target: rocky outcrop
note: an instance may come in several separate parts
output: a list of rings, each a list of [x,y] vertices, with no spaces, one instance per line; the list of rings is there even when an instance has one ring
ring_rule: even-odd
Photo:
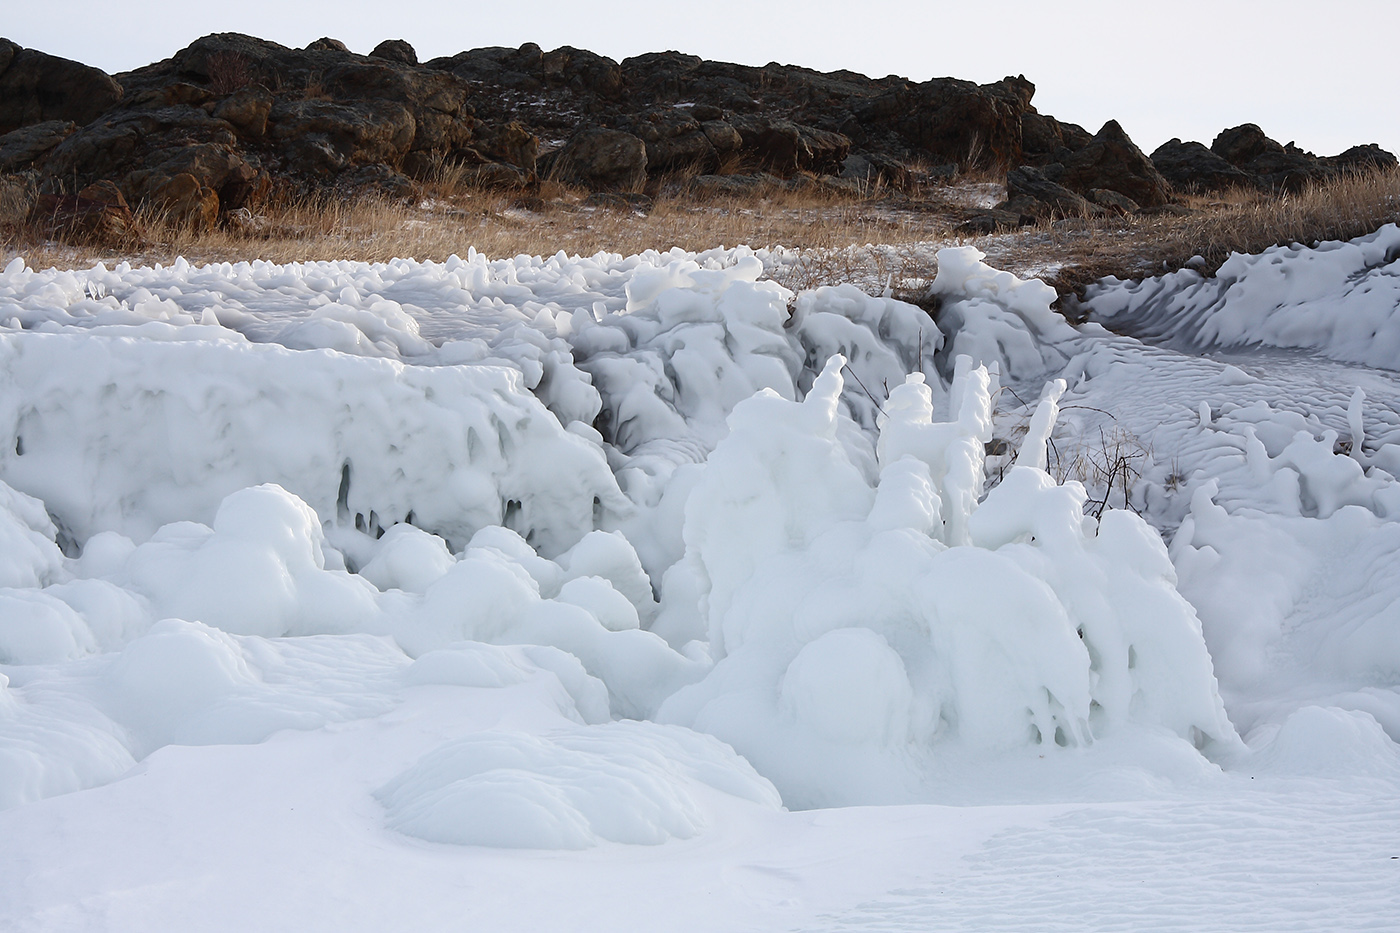
[[[421,63],[410,43],[388,38],[361,56],[329,36],[296,49],[237,33],[204,36],[164,61],[114,76],[0,39],[0,173],[24,177],[7,188],[55,198],[54,213],[78,211],[77,192],[108,182],[131,207],[151,206],[179,223],[208,227],[280,187],[290,193],[339,192],[414,197],[416,182],[446,176],[485,186],[523,188],[550,176],[602,192],[632,193],[695,179],[688,190],[725,196],[780,187],[859,192],[883,185],[929,184],[968,170],[1013,170],[1004,211],[988,213],[983,226],[1061,217],[1160,209],[1177,190],[1207,190],[1243,182],[1288,190],[1320,176],[1394,163],[1394,157],[1371,145],[1326,160],[1274,142],[1251,124],[1223,132],[1212,147],[1174,141],[1147,159],[1113,120],[1095,134],[1034,109],[1034,85],[1019,75],[985,85],[944,77],[921,82],[771,64],[760,67],[711,61],[669,50],[617,61],[576,47],[481,48]]]
[[[1277,190],[1296,191],[1328,173],[1316,156],[1299,149],[1291,143],[1282,145],[1267,137],[1257,124],[1245,124],[1224,131],[1216,137],[1211,146],[1212,151],[1253,178],[1258,186]]]
[[[1232,187],[1253,187],[1273,191],[1298,191],[1310,183],[1349,173],[1397,166],[1397,157],[1374,144],[1353,147],[1334,157],[1320,157],[1300,149],[1292,143],[1281,144],[1270,138],[1256,124],[1244,124],[1221,132],[1208,149],[1203,144],[1173,139],[1154,152],[1151,159],[1161,172],[1180,190],[1198,192],[1217,191]]]
[[[1051,116],[1040,114],[1033,109],[1021,115],[1022,150],[1024,164],[1040,167],[1053,162],[1062,162],[1067,155],[1088,145],[1094,136],[1079,125],[1062,122]]]

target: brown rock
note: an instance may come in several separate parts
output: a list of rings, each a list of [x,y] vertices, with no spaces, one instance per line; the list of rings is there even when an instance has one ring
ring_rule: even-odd
[[[730,123],[719,120],[707,120],[700,123],[701,128],[707,139],[718,154],[722,156],[737,151],[742,147],[743,141],[742,136]]]
[[[81,126],[92,121],[122,98],[122,87],[104,71],[76,62],[21,47],[7,40],[0,39],[0,61],[8,60],[0,70],[0,133],[7,133],[22,126],[49,121],[73,122]]]
[[[416,66],[418,62],[416,51],[410,43],[401,39],[389,39],[381,42],[369,53],[369,57],[382,59],[408,65]]]
[[[41,195],[34,201],[28,216],[28,223],[45,234],[79,242],[113,243],[133,233],[135,227],[133,214],[121,193],[111,181],[102,181],[85,187],[78,195]]]
[[[478,127],[475,132],[473,147],[484,156],[495,161],[509,163],[530,174],[536,173],[540,145],[538,137],[528,131],[517,121],[499,125]]]
[[[562,181],[578,184],[591,189],[631,191],[640,190],[646,179],[647,159],[646,144],[638,137],[628,133],[590,125],[574,134],[550,159],[550,174]]]
[[[0,228],[17,228],[26,222],[38,194],[31,179],[16,175],[0,175]]]
[[[194,175],[186,173],[172,176],[153,188],[151,196],[166,214],[170,222],[178,226],[197,231],[211,229],[217,221],[219,206],[218,194],[211,188],[202,185]]]
[[[314,174],[336,173],[352,163],[380,162],[395,167],[400,165],[414,139],[416,124],[411,111],[404,105],[385,100],[365,100],[348,103],[314,100],[276,102],[271,114],[269,135],[282,144],[282,150],[295,167]]]
[[[308,44],[305,48],[306,51],[320,51],[349,52],[348,47],[340,40],[328,37],[322,37]]]
[[[259,138],[265,134],[273,103],[272,96],[262,87],[245,87],[221,101],[214,107],[213,116],[230,124],[242,137]]]

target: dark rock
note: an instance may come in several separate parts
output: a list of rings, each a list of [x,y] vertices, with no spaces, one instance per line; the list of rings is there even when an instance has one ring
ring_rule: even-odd
[[[1075,192],[1047,177],[1047,172],[1029,166],[1020,166],[1007,174],[1007,201],[996,209],[1036,219],[1094,216],[1102,214],[1103,210]]]
[[[1308,184],[1328,174],[1326,166],[1315,156],[1299,149],[1292,144],[1282,145],[1266,136],[1256,124],[1246,124],[1222,131],[1211,144],[1212,151],[1253,177],[1255,184],[1267,190],[1299,191]]]
[[[416,52],[412,45],[405,40],[399,39],[389,39],[381,42],[369,53],[369,57],[382,59],[412,66],[418,65],[418,60]]]
[[[473,147],[483,155],[495,161],[508,163],[531,175],[536,173],[540,147],[539,138],[528,131],[519,122],[510,122],[500,125],[479,127]]]
[[[1116,191],[1098,188],[1088,189],[1085,195],[1090,202],[1124,215],[1138,212],[1142,208],[1136,202]]]
[[[241,137],[259,138],[265,135],[273,104],[272,96],[262,87],[246,87],[219,101],[214,107],[212,113],[215,118],[228,122]]]
[[[1211,146],[1211,150],[1228,162],[1238,167],[1246,166],[1270,149],[1281,149],[1278,143],[1268,138],[1259,126],[1252,124],[1244,124],[1223,131],[1216,137]]]
[[[1015,229],[1023,225],[1026,218],[1017,211],[990,209],[975,212],[955,229],[956,233],[967,236],[984,236]]]
[[[1352,147],[1337,155],[1324,160],[1332,170],[1342,172],[1354,172],[1378,169],[1394,169],[1397,165],[1397,157],[1374,143]]]
[[[1022,143],[1024,164],[1039,166],[1055,161],[1062,151],[1077,152],[1089,144],[1094,136],[1076,124],[1063,123],[1051,116],[1039,114],[1033,108],[1021,115]]]
[[[1168,182],[1178,190],[1198,192],[1215,191],[1253,184],[1252,177],[1200,142],[1183,142],[1179,139],[1172,139],[1158,147],[1151,156],[1153,164]]]
[[[218,190],[239,207],[258,171],[238,149],[238,140],[230,125],[194,107],[173,107],[156,110],[118,110],[70,135],[47,155],[42,165],[56,194],[103,179],[112,179],[133,204],[148,197],[173,175],[188,173],[196,176],[200,186]]]
[[[340,40],[328,37],[322,37],[312,42],[305,47],[306,51],[326,51],[349,52],[348,47]]]
[[[122,86],[101,70],[76,62],[19,46],[5,39],[0,39],[0,135],[30,124],[52,121],[71,122],[82,125],[90,122],[119,101],[123,94]]]
[[[0,136],[0,173],[13,172],[29,166],[61,143],[77,129],[76,124],[68,121],[46,121],[21,128]]]
[[[756,165],[786,178],[799,171],[835,174],[841,171],[852,142],[844,135],[783,120],[773,120],[755,115],[735,116],[732,123],[742,140],[741,153]]]
[[[712,172],[719,166],[719,154],[702,125],[684,109],[666,107],[651,110],[628,124],[628,129],[645,143],[648,170],[654,172],[682,169],[703,172]]]
[[[1020,76],[983,86],[951,78],[937,78],[919,85],[895,87],[855,109],[855,120],[863,125],[867,138],[878,136],[882,130],[896,134],[906,145],[941,162],[955,162],[965,168],[994,168],[1020,164],[1023,156],[1021,118],[1029,109],[1035,86]]]
[[[743,139],[741,135],[730,123],[716,119],[711,120],[703,120],[700,124],[701,130],[717,154],[722,158],[727,155],[738,152],[743,147]]]
[[[561,181],[601,190],[639,190],[646,181],[647,156],[645,143],[635,135],[592,125],[581,130],[570,138],[561,149],[551,154],[547,173]]]
[[[611,59],[586,50],[565,46],[541,55],[539,65],[540,74],[546,84],[553,87],[566,86],[576,91],[593,93],[605,97],[614,96],[622,87],[622,76],[619,64]]]
[[[1134,144],[1116,121],[1109,120],[1087,145],[1063,159],[1064,170],[1059,182],[1074,191],[1087,192],[1092,189],[1104,189],[1116,192],[1144,207],[1154,207],[1171,201],[1170,186],[1148,157]]]

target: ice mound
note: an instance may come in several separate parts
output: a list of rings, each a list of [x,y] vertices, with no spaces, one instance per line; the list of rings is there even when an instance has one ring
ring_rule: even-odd
[[[0,810],[115,780],[135,764],[122,729],[90,703],[75,695],[66,682],[15,685],[6,674],[0,671]]]
[[[1050,756],[1123,733],[1174,734],[1175,741],[1232,748],[1239,740],[1225,715],[1195,611],[1175,590],[1175,573],[1158,534],[1129,511],[1109,511],[1098,521],[1084,515],[1084,489],[1077,483],[1057,484],[1044,472],[1045,450],[1063,383],[1051,384],[1033,420],[1019,461],[981,501],[983,448],[991,433],[990,376],[963,357],[949,394],[956,420],[934,423],[931,390],[917,373],[892,393],[878,444],[880,476],[873,489],[856,466],[838,430],[843,359],[831,360],[801,404],[764,392],[737,407],[686,508],[686,558],[666,578],[666,593],[698,593],[698,615],[689,621],[663,615],[671,639],[706,637],[717,664],[705,679],[669,697],[657,717],[714,734],[733,745],[780,788],[790,806],[868,803],[919,797],[925,764],[945,749],[1011,753],[1031,746]]]
[[[1005,379],[1018,381],[1031,380],[1061,368],[1072,355],[1062,344],[1073,342],[1078,335],[1051,306],[1058,296],[1052,287],[1037,279],[1023,279],[982,262],[986,255],[971,246],[938,250],[938,270],[928,295],[939,302],[938,318],[941,326],[952,336],[941,359],[945,376],[952,376],[952,363],[964,354],[983,366],[996,363]]]
[[[1295,711],[1281,723],[1262,727],[1249,735],[1249,743],[1254,753],[1249,761],[1252,767],[1278,774],[1345,777],[1352,778],[1363,776],[1400,781],[1400,747],[1388,738],[1374,717],[1364,712],[1307,705]]]
[[[775,790],[737,755],[715,740],[683,730],[639,722],[624,722],[543,737],[506,732],[480,733],[443,745],[379,790],[376,795],[385,806],[389,825],[397,831],[433,842],[506,848],[584,849],[606,842],[655,845],[672,838],[689,839],[706,827],[706,800],[722,794],[773,809],[781,805]]]
[[[163,620],[113,658],[95,688],[98,706],[125,728],[132,753],[139,758],[164,745],[252,744],[282,729],[314,729],[331,722],[355,719],[388,711],[394,705],[385,693],[408,661],[390,642],[370,637],[279,639],[234,636],[200,623],[173,619]]]
[[[1189,269],[1141,282],[1106,281],[1088,288],[1085,302],[1095,318],[1145,339],[1170,339],[1189,346],[1237,347],[1255,345],[1316,350],[1327,357],[1390,370],[1400,369],[1400,227],[1390,223],[1373,234],[1353,240],[1270,248],[1257,255],[1233,254],[1210,280]]]
[[[406,518],[461,545],[483,526],[506,523],[550,556],[564,550],[593,528],[600,511],[629,509],[598,446],[561,425],[527,388],[515,368],[482,364],[428,367],[321,351],[295,352],[280,347],[200,341],[178,343],[27,332],[0,334],[0,473],[10,485],[40,499],[79,542],[100,531],[116,531],[142,541],[162,525],[178,521],[210,522],[222,497],[247,486],[274,482],[299,495],[321,515],[373,532]]]

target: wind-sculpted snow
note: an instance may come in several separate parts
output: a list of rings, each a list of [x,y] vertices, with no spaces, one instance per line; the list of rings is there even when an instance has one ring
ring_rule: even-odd
[[[1209,280],[1189,269],[1136,283],[1109,279],[1086,290],[1086,304],[1093,317],[1146,340],[1169,340],[1188,347],[1240,347],[1256,345],[1316,350],[1330,358],[1391,370],[1400,370],[1400,227],[1390,224],[1373,234],[1350,241],[1270,248],[1257,255],[1233,254]]]
[[[605,841],[656,845],[672,838],[689,838],[704,830],[703,811],[694,798],[694,785],[708,785],[737,797],[775,809],[780,803],[773,788],[723,744],[685,730],[633,722],[620,722],[589,731],[576,731],[545,738],[512,733],[480,733],[440,747],[376,793],[385,804],[392,828],[430,841],[509,848],[582,849]]]
[[[163,838],[206,851],[205,837],[298,824],[282,846],[318,865],[346,858],[445,866],[457,885],[475,848],[595,848],[604,868],[626,844],[658,845],[684,864],[722,839],[751,839],[805,817],[779,810],[840,804],[1139,800],[1272,776],[1327,790],[1354,773],[1393,789],[1400,713],[1396,518],[1400,518],[1400,385],[1389,372],[1253,351],[1222,360],[1193,357],[1059,318],[1049,287],[991,268],[974,248],[944,250],[924,309],[842,285],[795,295],[764,276],[784,256],[741,249],[614,256],[232,265],[32,271],[17,260],[0,273],[0,808],[0,841],[98,799],[132,816],[108,837],[132,837],[135,814],[161,814]],[[1145,322],[1176,314],[1169,337],[1197,345],[1309,347],[1342,359],[1371,360],[1395,318],[1394,227],[1357,242],[1233,259],[1216,283],[1183,274],[1143,285],[1105,284],[1090,299],[1098,317]],[[726,852],[724,870],[693,885],[775,903],[789,873]],[[29,900],[0,874],[0,926]],[[194,818],[178,803],[198,774],[204,806]],[[34,864],[50,878],[63,845],[46,843]]]

